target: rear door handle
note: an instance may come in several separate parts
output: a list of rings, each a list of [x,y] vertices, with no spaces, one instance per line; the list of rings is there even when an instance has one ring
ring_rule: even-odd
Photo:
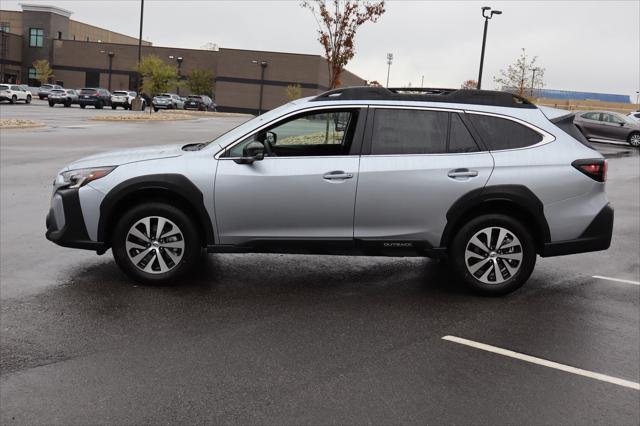
[[[451,178],[469,178],[478,176],[478,171],[474,170],[470,170],[465,168],[460,168],[462,169],[455,169],[448,172],[448,176]]]
[[[330,171],[332,172],[328,172],[323,175],[323,179],[330,180],[341,180],[354,178],[352,173],[346,173],[343,171]]]

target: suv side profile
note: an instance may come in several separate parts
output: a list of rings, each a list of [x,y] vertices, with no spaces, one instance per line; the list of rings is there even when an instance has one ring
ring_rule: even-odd
[[[446,90],[436,94],[407,94],[382,88],[365,87],[337,89],[315,97],[296,100],[250,120],[210,142],[162,148],[131,149],[88,157],[66,166],[56,177],[47,224],[46,238],[62,246],[94,250],[100,255],[111,247],[117,264],[134,280],[155,284],[177,281],[195,265],[203,248],[210,252],[263,252],[393,256],[423,256],[447,259],[457,277],[478,292],[495,295],[508,293],[522,286],[532,272],[538,255],[544,257],[608,249],[611,239],[614,215],[605,194],[606,160],[576,131],[571,113],[550,120],[535,105],[510,93],[472,90]]]

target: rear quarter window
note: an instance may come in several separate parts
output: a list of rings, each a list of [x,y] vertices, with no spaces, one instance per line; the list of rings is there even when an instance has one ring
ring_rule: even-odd
[[[511,120],[493,116],[469,113],[467,116],[482,140],[490,151],[523,148],[532,146],[542,141],[543,137],[541,134],[523,125]]]

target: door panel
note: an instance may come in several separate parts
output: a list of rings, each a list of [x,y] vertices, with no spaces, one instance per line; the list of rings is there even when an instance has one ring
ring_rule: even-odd
[[[440,246],[440,238],[446,224],[446,212],[458,198],[470,191],[485,186],[493,167],[493,157],[487,152],[463,154],[376,156],[365,156],[361,157],[355,215],[354,234],[355,239],[365,239],[408,241],[426,241],[435,247]]]
[[[330,157],[291,157],[287,158],[269,157],[251,164],[238,164],[228,159],[221,159],[218,164],[215,186],[215,208],[219,235],[221,244],[243,244],[255,240],[353,240],[353,218],[359,159],[356,155]]]

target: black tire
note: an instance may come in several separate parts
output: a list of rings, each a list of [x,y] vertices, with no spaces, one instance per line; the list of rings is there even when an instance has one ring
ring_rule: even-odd
[[[498,214],[487,214],[475,218],[467,222],[455,235],[449,250],[449,259],[453,270],[462,282],[474,291],[481,294],[493,296],[502,295],[515,291],[525,283],[533,271],[536,261],[536,249],[535,242],[529,230],[517,220],[509,216]],[[514,254],[522,253],[522,257],[519,263],[508,264],[512,267],[518,266],[513,275],[506,277],[509,272],[506,267],[504,258],[499,258],[494,261],[485,259],[491,256],[487,253],[486,257],[474,263],[484,263],[487,267],[482,266],[475,274],[483,275],[488,272],[486,280],[490,281],[492,273],[496,279],[495,265],[500,265],[498,273],[507,279],[501,282],[489,283],[483,282],[468,269],[465,257],[465,253],[473,236],[485,228],[499,227],[505,229],[519,240],[521,251]],[[494,245],[489,244],[488,247],[494,255],[502,251],[495,250]],[[492,230],[492,240],[498,237]],[[517,250],[516,248],[506,250]]]
[[[40,101],[41,100],[44,100],[45,98],[45,96],[39,96]]]
[[[103,105],[102,101],[98,101],[95,106],[96,109],[103,109]]]
[[[67,100],[64,104],[64,107],[71,107],[72,102],[71,100]]]
[[[192,270],[199,261],[202,248],[199,232],[191,218],[180,209],[170,205],[159,202],[152,202],[133,207],[122,216],[116,225],[112,237],[112,249],[115,261],[124,272],[134,280],[144,284],[155,285],[162,285],[171,284]],[[126,246],[126,239],[132,226],[141,219],[152,216],[157,216],[167,219],[175,224],[183,235],[184,249],[181,260],[166,272],[151,273],[143,271],[130,259]],[[159,269],[159,264],[153,256],[158,256],[152,251],[149,255],[149,262]],[[163,259],[169,259],[168,255],[164,255]]]
[[[49,103],[48,101],[48,103],[50,107],[54,107],[55,104],[54,103],[50,101]]]
[[[640,132],[633,132],[628,136],[627,141],[631,146],[636,147],[640,147]]]
[[[17,101],[17,96],[15,95],[13,95],[10,100],[11,105],[12,104],[15,104]]]
[[[154,107],[153,110],[154,108],[154,112],[158,112],[158,108]]]
[[[25,102],[26,104],[30,104],[32,100],[32,99],[31,95],[28,95]]]
[[[84,109],[86,108],[86,104],[80,104],[80,106],[83,110]]]
[[[116,110],[117,107],[114,105],[111,106],[112,110]]]

